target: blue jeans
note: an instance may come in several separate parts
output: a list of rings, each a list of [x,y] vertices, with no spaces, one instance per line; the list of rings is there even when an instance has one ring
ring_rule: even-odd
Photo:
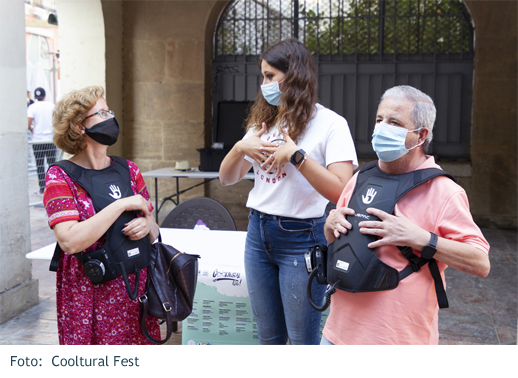
[[[323,228],[326,217],[311,219],[299,219],[280,217],[261,213],[252,209],[249,216],[249,222],[245,248],[245,271],[249,295],[254,316],[257,326],[260,344],[285,344],[289,340],[290,344],[318,345],[320,341],[320,329],[321,313],[312,308],[307,299],[306,290],[308,275],[305,264],[304,254],[310,246],[317,244],[326,244]],[[312,297],[318,304],[323,298],[327,287],[312,281]]]
[[[332,343],[323,335],[322,335],[322,339],[321,340],[320,345],[336,345]]]

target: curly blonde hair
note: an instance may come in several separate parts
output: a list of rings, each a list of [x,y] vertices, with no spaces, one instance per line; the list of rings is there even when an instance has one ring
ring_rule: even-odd
[[[87,115],[87,114],[94,106],[99,98],[104,98],[104,89],[99,86],[90,86],[79,90],[72,91],[65,95],[55,106],[53,113],[53,141],[56,146],[65,152],[74,155],[80,152],[86,148],[86,143],[82,134],[78,132],[76,125],[81,123]]]
[[[284,80],[285,93],[281,96],[278,106],[270,105],[264,98],[260,89],[250,110],[247,122],[247,131],[253,128],[260,131],[263,121],[267,124],[268,130],[275,125],[288,128],[289,136],[296,142],[302,137],[306,130],[309,122],[313,117],[315,112],[315,105],[318,101],[317,94],[318,89],[317,84],[316,65],[310,52],[298,39],[287,39],[270,46],[260,55],[258,63],[260,70],[262,61],[265,60],[269,65],[282,71],[286,76]]]

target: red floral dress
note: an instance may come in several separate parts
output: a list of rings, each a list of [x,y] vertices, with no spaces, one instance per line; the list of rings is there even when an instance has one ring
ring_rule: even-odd
[[[56,279],[56,291],[57,319],[60,344],[105,344],[116,345],[139,344],[150,344],[141,331],[139,321],[139,307],[138,298],[131,302],[121,275],[117,279],[95,286],[83,272],[82,265],[75,256],[63,253],[59,263]],[[61,168],[53,166],[47,172],[44,196],[44,204],[48,215],[50,227],[65,221],[83,221],[95,215],[93,203],[87,192],[67,175]],[[149,201],[149,196],[145,183],[137,166],[133,162],[128,161],[131,174],[131,186],[135,194],[140,194]],[[161,337],[157,319],[149,316],[147,322],[149,333],[156,339]],[[147,269],[140,271],[139,295],[144,292],[147,275]],[[99,249],[105,242],[106,234],[98,241],[81,253],[86,253]],[[135,274],[127,275],[132,288],[135,285]]]

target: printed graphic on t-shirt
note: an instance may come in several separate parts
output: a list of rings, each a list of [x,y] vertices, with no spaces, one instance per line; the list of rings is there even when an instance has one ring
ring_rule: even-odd
[[[256,172],[257,177],[261,180],[269,184],[274,184],[278,183],[288,175],[284,172],[280,172],[282,173],[276,177],[272,175],[267,173],[263,170],[259,168]]]
[[[282,135],[277,136],[277,132],[274,131],[273,135],[264,135],[267,137],[265,141],[273,143],[278,143],[281,147],[285,142]],[[274,168],[271,172],[265,172],[270,168],[270,164],[264,167],[264,172],[268,174],[268,175],[275,176],[277,175],[279,171],[279,167]],[[265,156],[265,160],[266,159],[270,156],[265,152],[263,152],[263,154]]]

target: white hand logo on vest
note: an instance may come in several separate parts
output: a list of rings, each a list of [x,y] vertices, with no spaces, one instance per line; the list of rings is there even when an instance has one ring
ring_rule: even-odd
[[[113,192],[108,194],[115,199],[120,199],[121,197],[121,193],[119,187],[115,186],[116,185],[112,185],[111,184],[110,189]]]
[[[377,193],[377,191],[373,188],[369,188],[367,192],[366,196],[362,195],[362,200],[364,204],[370,204],[373,200]]]

